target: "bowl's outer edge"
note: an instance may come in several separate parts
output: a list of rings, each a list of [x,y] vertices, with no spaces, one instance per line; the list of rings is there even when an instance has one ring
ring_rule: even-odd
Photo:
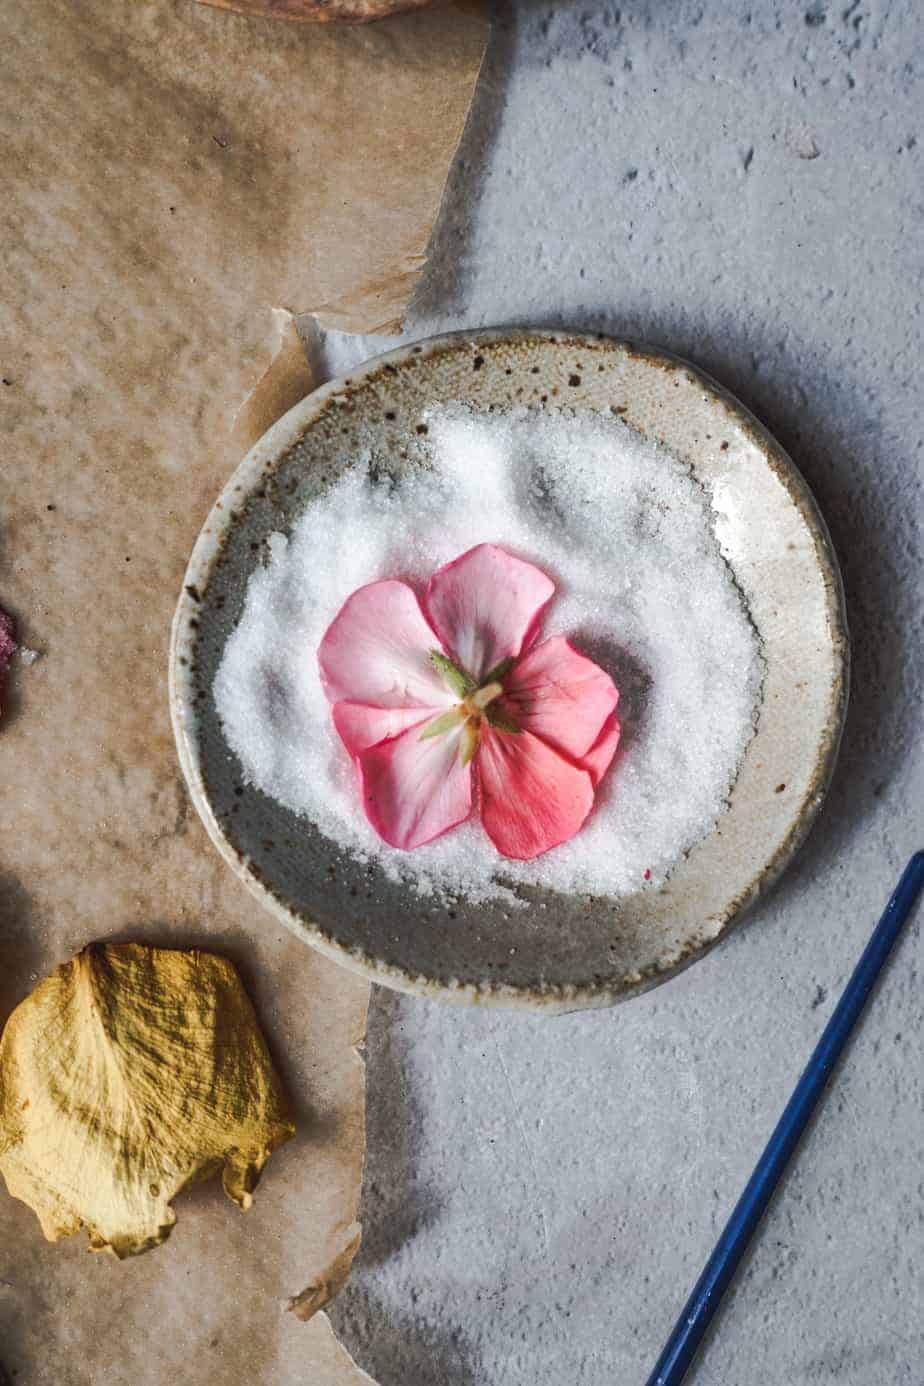
[[[558,1014],[612,1005],[649,990],[676,975],[716,946],[780,877],[806,839],[823,804],[835,768],[849,697],[850,647],[843,582],[827,526],[808,484],[784,449],[740,401],[704,371],[683,358],[633,339],[555,329],[501,328],[443,334],[381,354],[352,370],[348,379],[333,378],[294,406],[263,435],[232,473],[205,522],[191,554],[172,625],[168,673],[170,712],[180,764],[195,806],[213,843],[237,876],[268,911],[318,951],[372,981],[405,993],[446,1002]],[[685,369],[729,412],[763,452],[804,518],[813,538],[826,589],[828,621],[838,672],[832,683],[828,717],[821,736],[809,791],[795,815],[792,828],[764,868],[725,909],[713,936],[681,955],[661,958],[645,971],[605,984],[523,987],[492,983],[453,986],[424,976],[415,976],[360,952],[349,951],[326,935],[318,924],[298,916],[267,889],[223,833],[205,791],[196,743],[189,665],[181,662],[190,617],[196,610],[195,590],[203,584],[220,550],[219,537],[227,522],[226,506],[235,486],[267,458],[278,455],[294,445],[331,395],[353,387],[377,371],[464,346],[491,346],[532,341],[615,347],[664,370]]]

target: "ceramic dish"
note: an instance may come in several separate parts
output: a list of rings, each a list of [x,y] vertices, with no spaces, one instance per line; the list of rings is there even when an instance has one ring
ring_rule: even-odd
[[[385,985],[437,999],[558,1011],[613,1003],[663,980],[704,953],[780,874],[805,837],[822,803],[836,757],[848,694],[848,641],[840,576],[823,520],[802,478],[785,453],[738,402],[692,366],[636,344],[573,334],[505,331],[445,336],[392,352],[321,388],[292,409],[248,454],[220,496],[194,547],[174,623],[171,653],[171,707],[180,760],[197,809],[219,851],[262,904],[312,946]],[[358,861],[332,869],[334,847],[314,826],[247,784],[219,726],[212,691],[213,678],[268,535],[287,530],[374,436],[387,457],[399,454],[427,406],[455,399],[483,407],[522,404],[620,413],[635,429],[672,449],[717,496],[716,532],[761,640],[766,667],[758,724],[719,826],[675,867],[662,888],[616,899],[567,896],[532,888],[529,908],[508,912],[501,903],[457,905],[436,923],[411,893]]]

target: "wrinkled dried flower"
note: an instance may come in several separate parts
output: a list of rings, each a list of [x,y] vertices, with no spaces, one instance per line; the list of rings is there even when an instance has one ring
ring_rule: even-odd
[[[93,1250],[109,1248],[120,1258],[157,1246],[168,1236],[176,1219],[169,1203],[181,1189],[221,1171],[225,1192],[241,1209],[249,1207],[254,1186],[270,1153],[293,1133],[285,1098],[252,1008],[234,966],[225,959],[206,953],[157,949],[138,944],[92,944],[42,982],[11,1015],[0,1041],[0,1167],[10,1192],[34,1209],[46,1237],[53,1242],[86,1226]]]

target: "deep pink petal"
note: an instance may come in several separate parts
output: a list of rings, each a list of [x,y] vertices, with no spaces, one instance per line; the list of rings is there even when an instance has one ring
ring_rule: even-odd
[[[536,636],[540,615],[554,593],[554,584],[540,569],[491,544],[481,544],[435,572],[429,582],[425,602],[426,613],[448,650],[466,671],[478,681],[504,658],[517,656]]]
[[[12,617],[0,606],[0,692],[2,692],[2,684],[11,660],[17,649],[15,623]]]
[[[582,827],[593,805],[594,793],[590,773],[571,762],[530,732],[511,734],[496,731],[483,722],[478,764],[481,789],[481,818],[486,831],[501,855],[520,860],[530,859],[571,838]]]
[[[0,673],[5,670],[17,648],[17,643],[15,637],[15,623],[12,616],[0,606]]]
[[[566,638],[555,636],[532,648],[517,662],[504,681],[504,694],[500,707],[523,729],[531,732],[572,758],[580,760],[595,743],[604,724],[618,703],[618,692],[607,672],[573,648]]]
[[[422,741],[418,726],[358,754],[357,758],[365,811],[372,826],[387,843],[402,850],[410,850],[431,841],[466,819],[470,815],[472,800],[472,765],[462,766],[459,754],[460,728]]]
[[[324,692],[331,703],[346,700],[384,707],[431,706],[446,707],[453,697],[431,663],[428,653],[440,643],[425,618],[415,593],[403,582],[387,580],[361,587],[348,598],[325,634],[317,652]]]
[[[588,752],[580,758],[580,763],[590,774],[596,789],[609,767],[619,745],[621,730],[618,718],[614,712],[606,722],[597,740]]]
[[[386,739],[393,738],[413,726],[423,726],[444,711],[443,707],[425,708],[418,706],[403,708],[385,708],[347,701],[342,701],[335,704],[332,710],[334,724],[349,754],[353,757]]]

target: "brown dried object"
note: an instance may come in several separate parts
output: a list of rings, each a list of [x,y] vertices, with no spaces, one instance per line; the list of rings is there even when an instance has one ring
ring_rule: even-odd
[[[203,3],[259,18],[285,19],[318,23],[334,22],[349,23],[366,23],[405,11],[422,8],[432,0],[198,0]]]
[[[92,1250],[110,1248],[120,1259],[164,1242],[177,1218],[169,1203],[182,1189],[221,1171],[225,1193],[244,1210],[252,1204],[252,1191],[269,1154],[293,1134],[286,1101],[248,998],[233,964],[213,954],[157,949],[137,944],[92,944],[38,985],[11,1015],[0,1042],[0,1167],[10,1192],[33,1208],[50,1242],[87,1226]]]

